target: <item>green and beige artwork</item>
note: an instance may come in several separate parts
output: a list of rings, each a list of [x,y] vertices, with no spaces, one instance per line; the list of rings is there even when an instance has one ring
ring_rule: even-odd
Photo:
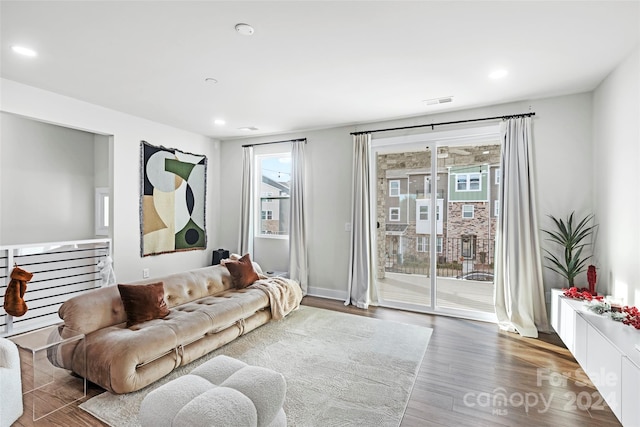
[[[180,251],[206,249],[206,231],[205,222],[206,176],[207,160],[206,156],[187,153],[175,149],[152,145],[142,140],[141,147],[142,184],[141,189],[141,255],[145,256]]]

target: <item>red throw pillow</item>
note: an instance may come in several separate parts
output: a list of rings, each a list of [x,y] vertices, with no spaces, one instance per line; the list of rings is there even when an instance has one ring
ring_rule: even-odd
[[[163,281],[145,285],[130,285],[118,284],[118,287],[127,317],[127,327],[149,320],[163,318],[167,316],[170,312],[164,299],[164,292]]]
[[[248,253],[237,260],[227,260],[224,264],[230,273],[235,287],[239,289],[245,288],[260,279],[254,268]]]

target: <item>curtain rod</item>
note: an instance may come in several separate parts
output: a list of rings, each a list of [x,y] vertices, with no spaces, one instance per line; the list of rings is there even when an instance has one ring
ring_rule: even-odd
[[[528,112],[530,113],[525,113],[509,115],[491,117],[472,119],[453,121],[419,125],[408,126],[392,128],[377,129],[373,130],[351,132],[351,135],[358,135],[370,133],[383,132],[389,131],[402,130],[425,127],[431,127],[432,129],[436,126],[456,124],[472,122],[494,120],[500,119],[504,120],[512,118],[521,117],[527,117],[534,116],[536,112]]]
[[[265,145],[281,143],[292,142],[302,141],[307,142],[307,138],[298,138],[296,139],[291,139],[278,141],[266,142],[262,143],[250,144],[242,145],[243,148],[248,147],[250,147],[258,145]]]

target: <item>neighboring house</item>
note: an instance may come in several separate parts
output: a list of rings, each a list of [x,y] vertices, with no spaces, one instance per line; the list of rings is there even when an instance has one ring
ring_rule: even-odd
[[[281,230],[288,230],[289,217],[288,214],[289,210],[288,207],[290,192],[289,183],[276,181],[262,174],[262,180],[260,190],[261,205],[260,208],[261,222],[260,234],[281,234]]]
[[[477,269],[472,264],[493,264],[495,233],[499,208],[498,204],[499,178],[499,166],[483,164],[479,165],[453,167],[449,168],[447,215],[449,219],[447,223],[447,244],[453,246],[446,251],[451,254],[459,254],[460,261],[467,261],[468,270]]]
[[[498,198],[500,167],[487,161],[496,162],[501,148],[497,145],[488,146],[484,145],[451,151],[437,173],[435,223],[437,261],[439,274],[454,275],[474,270],[492,270],[495,233],[499,208]],[[430,169],[423,166],[431,164],[429,152],[380,154],[377,159],[378,187],[378,218],[380,238],[384,239],[384,245],[378,245],[378,272],[389,271],[428,274],[431,249],[432,219],[431,199],[433,179]]]

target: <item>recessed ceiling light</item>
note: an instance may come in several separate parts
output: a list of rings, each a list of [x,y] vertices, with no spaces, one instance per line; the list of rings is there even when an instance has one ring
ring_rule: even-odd
[[[221,126],[226,124],[226,121],[222,119],[215,119],[214,122],[215,125]]]
[[[481,153],[485,155],[490,153],[490,151],[486,150],[487,151],[484,151]]]
[[[238,130],[247,131],[255,131],[259,130],[258,128],[253,126],[248,126],[250,127],[244,127],[238,128]]]
[[[12,45],[12,49],[14,52],[24,56],[33,57],[37,56],[37,52],[27,47],[14,45],[13,47]]]
[[[493,70],[489,75],[489,78],[494,79],[499,79],[505,77],[508,73],[508,71],[504,69]]]
[[[254,29],[251,25],[243,23],[240,23],[235,25],[235,29],[239,34],[247,36],[253,35],[254,31]]]

